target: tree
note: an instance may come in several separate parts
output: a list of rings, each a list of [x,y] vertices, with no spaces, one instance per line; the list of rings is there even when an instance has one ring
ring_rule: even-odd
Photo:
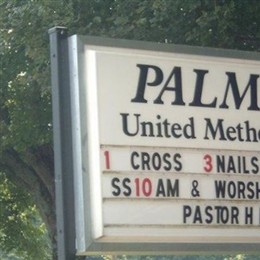
[[[9,182],[9,181],[3,173],[0,173],[0,212],[1,216],[0,229],[0,242],[1,248],[4,252],[8,252],[7,259],[11,259],[11,257],[19,256],[20,259],[37,259],[40,254],[45,259],[50,258],[50,245],[47,238],[45,225],[42,222],[37,211],[34,203],[32,203],[32,199],[27,191],[21,189]],[[4,254],[0,254],[2,259],[5,258]],[[25,252],[24,248],[28,248]]]
[[[70,34],[83,34],[140,40],[225,48],[256,51],[260,50],[259,38],[260,32],[260,1],[256,0],[162,0],[62,0],[53,1],[45,0],[0,0],[0,145],[0,170],[8,180],[7,185],[26,192],[33,202],[28,208],[35,204],[47,228],[55,253],[55,210],[53,154],[52,143],[51,104],[49,58],[48,29],[56,25],[68,26]],[[16,197],[18,205],[20,200]],[[16,213],[10,212],[11,216]]]

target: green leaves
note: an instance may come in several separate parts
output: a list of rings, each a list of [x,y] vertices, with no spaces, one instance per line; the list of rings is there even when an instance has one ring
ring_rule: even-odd
[[[8,110],[9,117],[8,134],[5,139],[6,145],[12,146],[17,150],[24,150],[29,147],[51,142],[51,133],[50,120],[51,116],[50,103],[50,94],[41,90],[41,88],[35,79],[31,78],[27,73],[22,73],[17,76],[15,80],[9,83],[7,94],[7,99],[5,103],[5,106]]]
[[[51,125],[51,107],[49,61],[48,36],[47,30],[56,24],[66,23],[70,18],[71,9],[69,4],[65,4],[61,1],[6,1],[4,0],[0,2],[1,6],[0,13],[0,76],[1,95],[0,102],[0,127],[1,145],[0,150],[9,147],[13,147],[17,150],[25,150],[27,147],[40,145],[46,143],[51,143],[52,138]],[[6,119],[1,119],[4,114]]]
[[[10,183],[4,174],[0,172],[0,214],[1,218],[0,225],[0,246],[3,251],[10,253],[12,252],[16,255],[22,257],[19,259],[39,259],[40,254],[44,260],[50,258],[49,251],[50,253],[45,226],[41,223],[40,218],[30,196],[26,191],[19,189]]]
[[[70,34],[82,34],[129,39],[226,48],[255,51],[260,51],[260,0],[173,0],[60,0],[55,1],[45,0],[0,0],[0,154],[7,149],[11,149],[17,152],[22,162],[24,154],[34,147],[37,152],[39,147],[52,143],[51,93],[49,59],[49,48],[48,29],[57,25],[67,26]],[[31,200],[35,199],[7,180],[5,175],[1,173],[0,178],[0,245],[8,251],[16,249],[18,253],[26,257],[32,257],[33,253],[23,253],[25,248],[37,248],[45,239],[35,207]],[[43,177],[36,164],[27,160],[26,164],[31,163],[29,168],[36,174],[31,177],[33,183],[37,174],[42,181],[48,173],[48,186],[54,185],[53,172],[47,167]],[[50,155],[46,164],[52,165],[52,155]],[[2,172],[7,172],[0,160],[0,165]],[[52,209],[53,201],[46,200]],[[54,187],[46,187],[42,184],[47,191]]]

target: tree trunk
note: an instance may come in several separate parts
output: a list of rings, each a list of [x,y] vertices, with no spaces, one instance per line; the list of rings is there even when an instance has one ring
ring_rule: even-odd
[[[0,163],[7,173],[10,180],[16,185],[28,191],[31,195],[47,228],[52,245],[53,253],[53,259],[57,259],[56,230],[55,202],[54,181],[54,169],[53,150],[51,145],[41,145],[43,146],[28,149],[27,151],[19,153],[13,149],[8,149],[3,152],[1,161]]]

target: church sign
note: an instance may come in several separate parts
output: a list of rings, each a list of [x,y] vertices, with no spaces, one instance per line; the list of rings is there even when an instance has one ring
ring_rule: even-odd
[[[207,49],[161,44],[72,36],[69,40],[74,153],[76,162],[74,171],[75,182],[77,240],[78,254],[87,254],[95,252],[138,253],[155,254],[175,251],[186,252],[246,250],[259,247],[260,237],[260,122],[260,68],[259,55],[248,53],[223,50]]]

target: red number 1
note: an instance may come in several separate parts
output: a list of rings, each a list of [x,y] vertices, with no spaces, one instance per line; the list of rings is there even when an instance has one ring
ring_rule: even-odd
[[[110,168],[110,162],[109,151],[105,151],[104,153],[105,157],[105,165],[107,170],[111,169]]]

